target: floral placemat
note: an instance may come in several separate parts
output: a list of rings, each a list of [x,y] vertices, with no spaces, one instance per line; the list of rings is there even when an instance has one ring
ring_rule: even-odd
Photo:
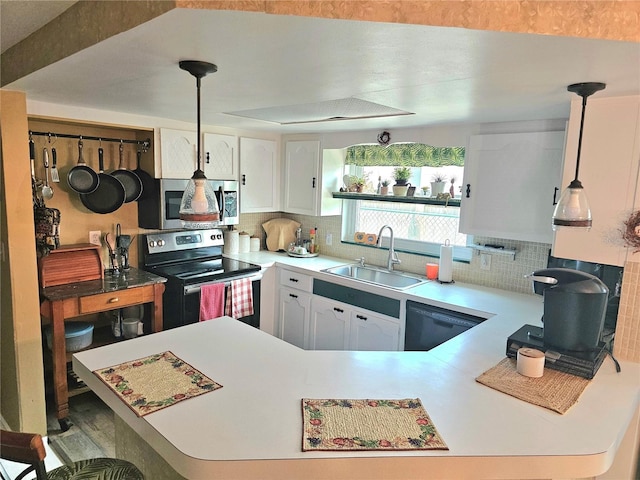
[[[302,399],[303,421],[303,451],[329,450],[333,451],[348,450],[425,450],[429,449],[448,450],[447,446],[440,436],[420,400],[421,399],[383,400],[361,399],[356,400],[336,399]]]
[[[545,368],[543,376],[536,378],[523,376],[517,372],[516,359],[506,357],[496,365],[476,378],[477,382],[519,399],[551,410],[561,414],[565,413],[576,403],[588,384],[589,380],[578,376],[551,369]]]
[[[110,367],[97,370],[92,372],[97,376],[126,404],[140,417],[183,401],[218,389],[222,386],[209,378],[170,352],[167,351]]]

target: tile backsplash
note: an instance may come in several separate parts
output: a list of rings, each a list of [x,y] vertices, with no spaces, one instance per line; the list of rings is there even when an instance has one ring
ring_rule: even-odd
[[[636,262],[627,262],[624,268],[623,283],[616,329],[616,337],[614,345],[614,355],[621,360],[628,360],[636,362],[640,362],[640,263]]]

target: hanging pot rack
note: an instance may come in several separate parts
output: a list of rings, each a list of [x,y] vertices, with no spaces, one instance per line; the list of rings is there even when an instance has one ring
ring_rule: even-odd
[[[113,142],[123,144],[134,144],[142,147],[142,152],[145,153],[150,149],[150,139],[142,140],[131,140],[114,138],[91,136],[85,135],[71,134],[48,132],[29,131],[29,136],[43,136],[51,138],[51,137],[62,138],[68,138],[86,140],[93,140],[103,142]]]

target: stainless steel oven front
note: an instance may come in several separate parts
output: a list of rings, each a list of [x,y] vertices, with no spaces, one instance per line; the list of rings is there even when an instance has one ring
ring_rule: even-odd
[[[181,199],[189,180],[185,179],[159,179],[157,191],[150,195],[144,196],[138,202],[138,223],[140,228],[168,230],[179,229],[183,228],[179,215]],[[239,223],[239,181],[208,180],[216,195],[221,215],[220,225],[235,225]]]
[[[256,328],[260,329],[260,296],[262,272],[254,272],[248,275],[241,275],[234,277],[222,279],[218,281],[212,280],[207,281],[197,284],[185,285],[183,288],[183,299],[184,303],[182,315],[183,315],[181,325],[199,322],[200,302],[200,291],[202,286],[206,284],[225,283],[225,297],[230,294],[229,289],[232,281],[247,277],[252,280],[252,289],[253,315],[242,317],[237,319]]]

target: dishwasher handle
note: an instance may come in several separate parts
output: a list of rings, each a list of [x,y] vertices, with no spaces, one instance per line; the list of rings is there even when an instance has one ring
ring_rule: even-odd
[[[448,315],[436,312],[430,312],[425,316],[431,317],[435,323],[441,326],[452,328],[456,326],[471,328],[479,324],[471,320],[463,319]]]

